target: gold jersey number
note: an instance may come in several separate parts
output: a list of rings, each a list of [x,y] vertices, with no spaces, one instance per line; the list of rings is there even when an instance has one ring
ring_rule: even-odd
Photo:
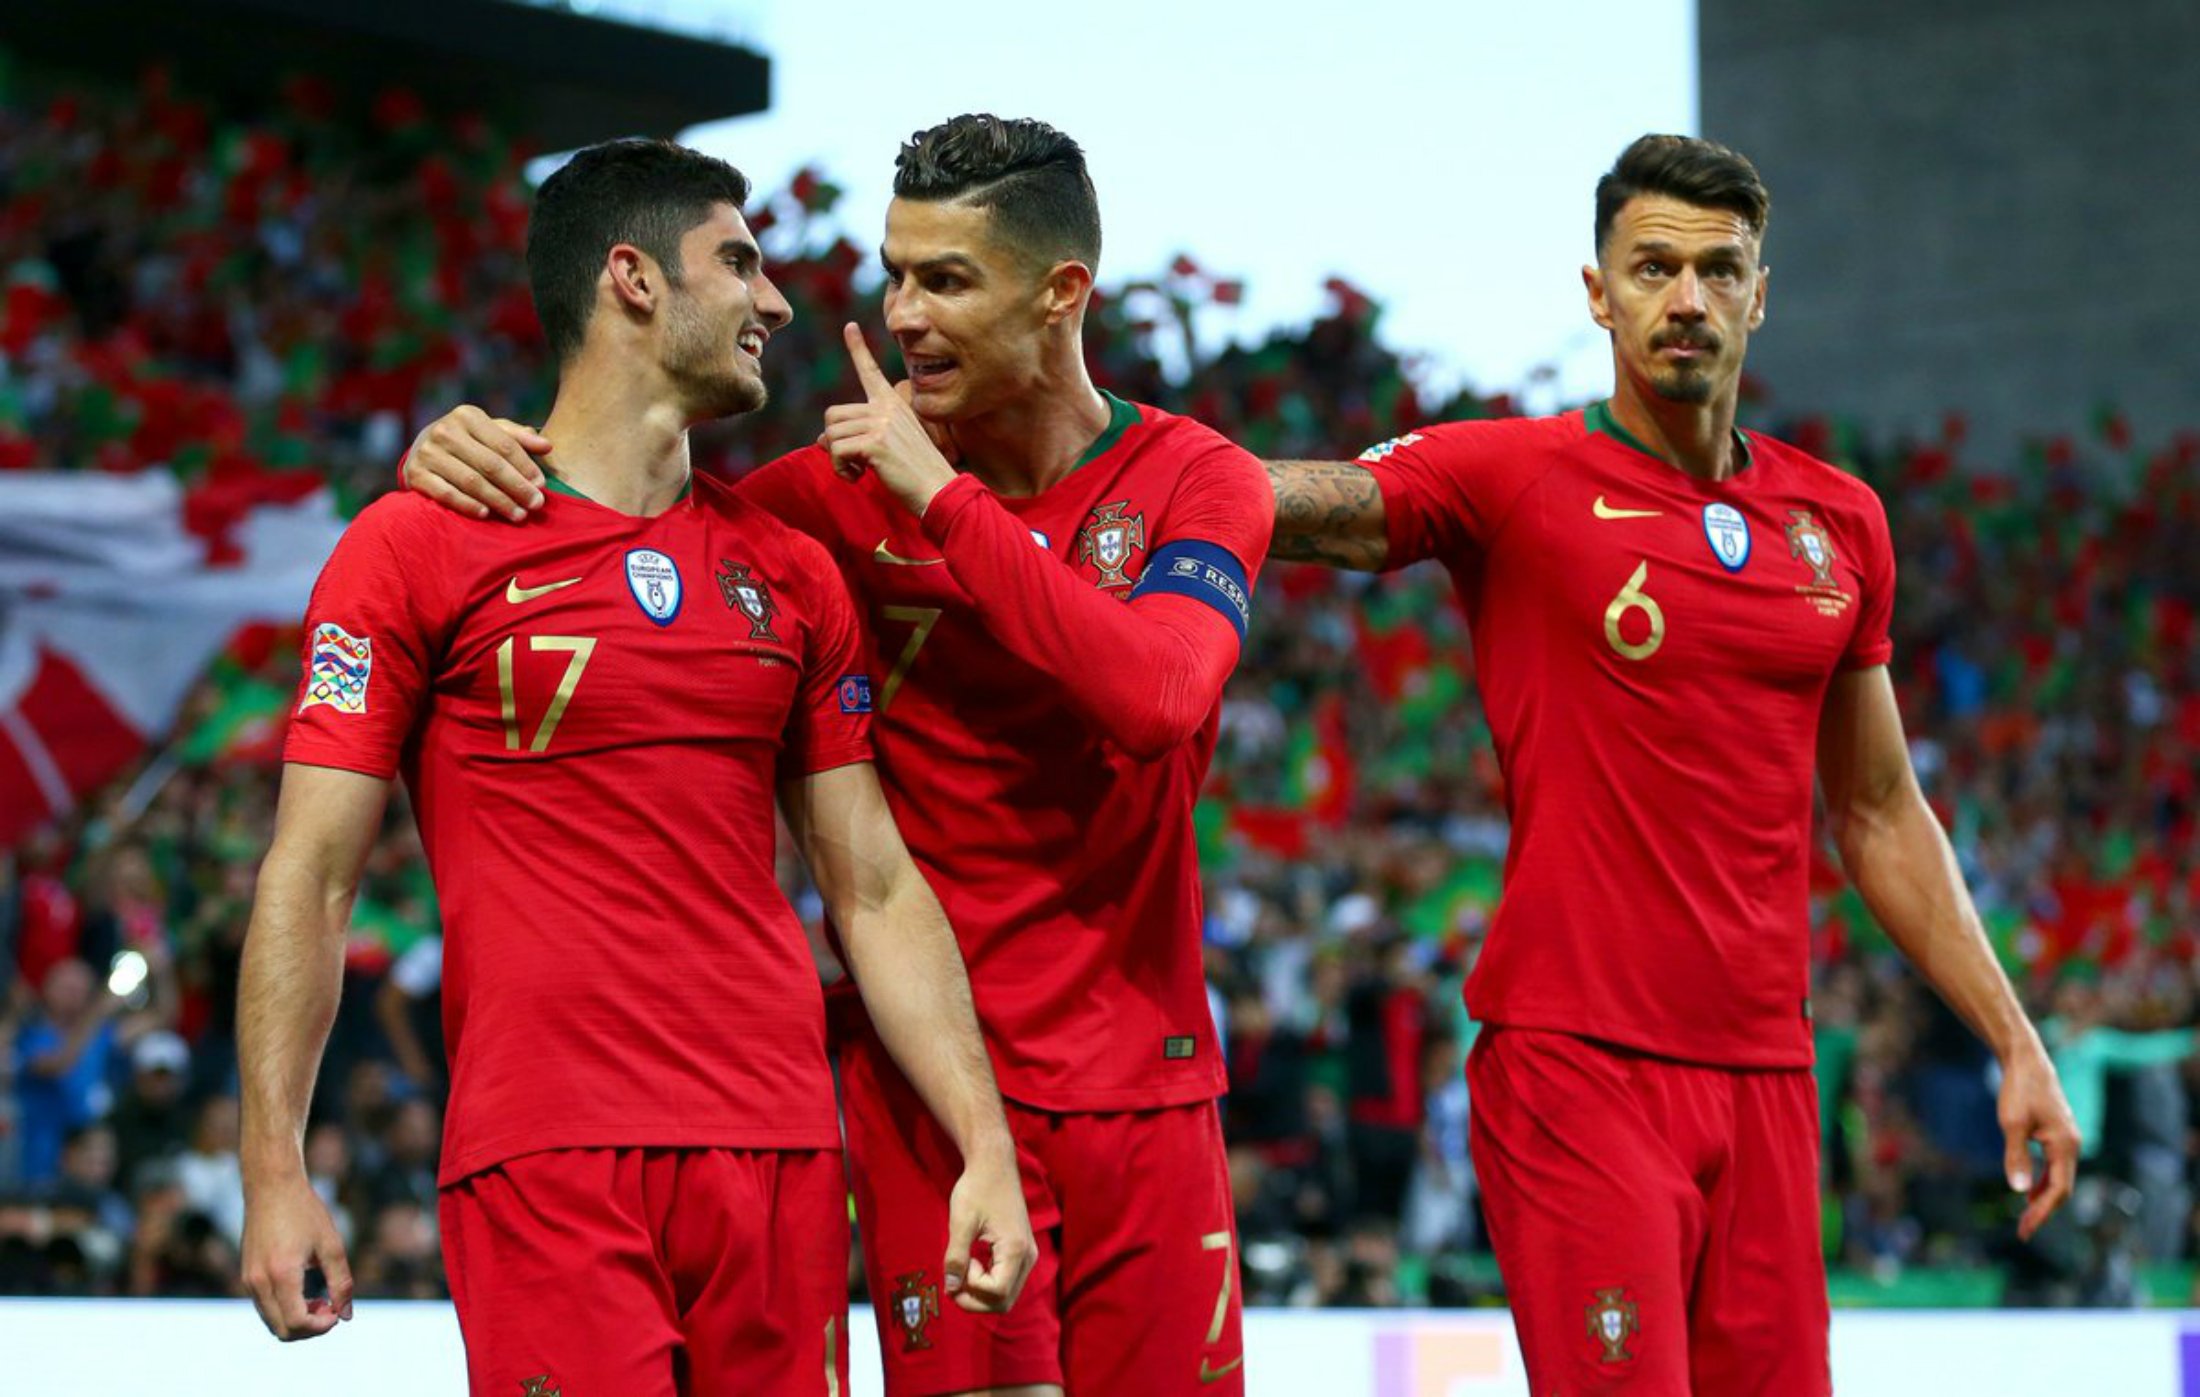
[[[598,641],[593,637],[539,635],[527,637],[530,652],[567,652],[567,665],[527,750],[536,754],[546,751],[573,697]],[[511,752],[521,750],[521,736],[514,668],[516,637],[507,637],[497,649],[497,672],[506,749]]]
[[[1646,559],[1638,564],[1625,585],[1612,599],[1604,612],[1604,635],[1611,649],[1625,660],[1638,662],[1648,659],[1661,648],[1666,632],[1665,616],[1657,601],[1642,590],[1648,576],[1648,565]],[[1637,610],[1643,612],[1648,622],[1648,636],[1640,642],[1629,642],[1623,636],[1621,622],[1628,612]]]

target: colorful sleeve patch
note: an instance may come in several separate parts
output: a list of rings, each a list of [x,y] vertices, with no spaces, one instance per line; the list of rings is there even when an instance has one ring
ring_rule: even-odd
[[[869,714],[873,712],[872,682],[868,674],[849,674],[841,677],[838,682],[839,707],[842,714]]]
[[[1373,446],[1362,452],[1357,458],[1360,463],[1371,463],[1379,461],[1401,448],[1415,444],[1423,440],[1419,433],[1409,433],[1402,436],[1393,438]]]
[[[310,647],[309,673],[299,711],[323,704],[343,713],[363,714],[367,711],[368,689],[372,665],[372,643],[369,637],[351,635],[339,625],[324,622],[315,627]]]
[[[1242,643],[1247,633],[1250,616],[1250,590],[1243,565],[1224,546],[1197,540],[1177,540],[1164,545],[1153,554],[1131,595],[1132,600],[1151,593],[1169,593],[1191,598],[1214,609],[1233,625]]]

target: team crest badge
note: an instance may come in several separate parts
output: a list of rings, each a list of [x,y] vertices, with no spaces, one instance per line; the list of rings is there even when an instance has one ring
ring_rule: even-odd
[[[1813,570],[1809,583],[1797,585],[1796,590],[1808,597],[1823,615],[1837,617],[1845,611],[1852,599],[1841,587],[1833,571],[1837,555],[1830,538],[1808,509],[1789,509],[1790,522],[1785,531],[1791,556],[1804,562]]]
[[[893,1313],[904,1334],[904,1353],[930,1349],[933,1345],[925,1330],[940,1312],[937,1286],[924,1283],[925,1271],[902,1274],[891,1297]]]
[[[367,712],[367,694],[372,662],[372,638],[352,635],[335,623],[322,623],[314,628],[310,649],[309,672],[298,712],[317,706],[330,706],[340,713],[360,714]]]
[[[520,1397],[562,1397],[560,1389],[553,1385],[551,1377],[547,1374],[521,1380],[523,1390]]]
[[[750,638],[780,642],[770,627],[777,608],[766,583],[752,576],[750,568],[722,559],[716,578],[727,606],[742,613],[751,623]]]
[[[1130,501],[1124,500],[1102,505],[1091,512],[1079,536],[1078,553],[1080,560],[1094,564],[1099,570],[1098,586],[1105,587],[1128,585],[1130,581],[1124,570],[1135,552],[1145,547],[1143,514],[1124,516]]]
[[[1704,507],[1702,519],[1705,536],[1717,561],[1729,572],[1739,572],[1747,563],[1751,554],[1752,540],[1747,520],[1736,507],[1724,503],[1714,503]]]
[[[1627,1348],[1627,1344],[1639,1331],[1638,1306],[1626,1298],[1624,1287],[1597,1289],[1586,1313],[1588,1335],[1602,1347],[1601,1361],[1608,1363],[1631,1361],[1634,1356]]]
[[[635,600],[646,615],[658,626],[669,625],[679,612],[683,598],[682,580],[675,564],[667,555],[651,549],[634,549],[627,553],[625,563],[626,577]]]

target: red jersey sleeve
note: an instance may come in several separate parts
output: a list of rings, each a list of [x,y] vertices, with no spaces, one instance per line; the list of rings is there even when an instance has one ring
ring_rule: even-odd
[[[829,538],[832,532],[827,525],[827,508],[817,493],[821,483],[832,480],[828,456],[821,448],[810,447],[791,452],[757,468],[734,483],[733,489],[738,498],[759,508],[790,527],[813,538]]]
[[[1864,541],[1862,555],[1857,561],[1861,594],[1858,620],[1840,666],[1846,671],[1886,665],[1894,653],[1890,636],[1896,579],[1896,565],[1884,505],[1875,492],[1859,483],[1858,490],[1863,497],[1857,511]]]
[[[287,762],[343,769],[391,779],[433,679],[435,656],[442,640],[442,531],[431,516],[440,509],[422,497],[392,494],[367,507],[345,531],[318,578],[305,616],[302,675],[283,754]]]
[[[801,677],[777,765],[778,780],[785,781],[836,767],[872,760],[870,728],[874,697],[860,627],[847,587],[822,545],[805,536],[791,536],[792,550],[813,581],[810,591],[811,616],[804,648]]]
[[[1253,457],[1218,440],[1216,446],[1189,458],[1129,605],[1089,585],[1054,557],[1031,548],[1029,532],[972,476],[962,476],[935,495],[922,520],[923,533],[937,546],[990,633],[1015,656],[1062,681],[1065,697],[1110,739],[1134,757],[1157,758],[1190,738],[1206,722],[1236,661],[1250,614],[1250,583],[1273,526],[1273,499],[1263,470]],[[1114,657],[1106,667],[1090,663],[1095,652]]]
[[[1487,544],[1533,475],[1522,468],[1536,458],[1520,435],[1538,425],[1529,419],[1440,424],[1422,428],[1370,448],[1357,459],[1376,477],[1384,501],[1387,550],[1385,569],[1399,568],[1431,557],[1446,557]]]

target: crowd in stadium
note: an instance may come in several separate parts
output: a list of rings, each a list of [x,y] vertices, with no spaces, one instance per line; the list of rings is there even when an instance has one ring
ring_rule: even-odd
[[[2086,1136],[2086,1191],[2034,1245],[2015,1244],[1987,1056],[1897,958],[1826,852],[1812,875],[1828,1261],[1866,1293],[1914,1274],[1991,1272],[1990,1300],[2126,1304],[2195,1250],[2195,966],[2200,947],[2200,581],[2176,546],[2200,521],[2200,436],[2136,443],[2111,409],[2085,438],[2044,440],[2017,459],[1977,459],[1956,416],[1930,441],[1864,442],[1821,420],[1786,420],[1761,389],[1749,419],[1862,473],[1886,498],[1902,569],[1894,664],[1920,773],[1954,840],[1998,953],[2032,999]],[[398,92],[356,122],[303,79],[265,121],[225,120],[154,75],[136,94],[0,95],[0,470],[175,471],[216,560],[246,509],[332,485],[347,509],[394,485],[395,459],[418,426],[461,400],[539,422],[549,377],[524,285],[525,153],[482,122],[440,121]],[[1202,814],[1209,980],[1231,1074],[1226,1107],[1249,1301],[1301,1305],[1469,1304],[1499,1294],[1477,1221],[1461,1062],[1475,1034],[1459,995],[1497,896],[1506,841],[1503,797],[1448,579],[1424,569],[1380,579],[1279,565],[1265,571]],[[142,768],[0,858],[0,1293],[238,1294],[234,998],[247,909],[272,819],[280,722],[296,672],[296,634],[245,631],[193,696],[148,781]],[[443,1087],[436,898],[401,800],[366,872],[306,1161],[347,1236],[362,1296],[439,1296],[434,1175]],[[1096,377],[1116,393],[1194,415],[1263,456],[1342,458],[1427,420],[1511,412],[1506,398],[1425,399],[1378,332],[1379,306],[1341,282],[1323,319],[1254,347],[1200,353],[1186,327],[1241,291],[1185,259],[1145,284],[1111,279],[1090,338]],[[700,439],[700,464],[732,474],[813,438],[822,408],[852,394],[837,327],[872,307],[866,234],[835,221],[832,186],[807,174],[751,213],[797,316],[768,352],[772,407]]]

